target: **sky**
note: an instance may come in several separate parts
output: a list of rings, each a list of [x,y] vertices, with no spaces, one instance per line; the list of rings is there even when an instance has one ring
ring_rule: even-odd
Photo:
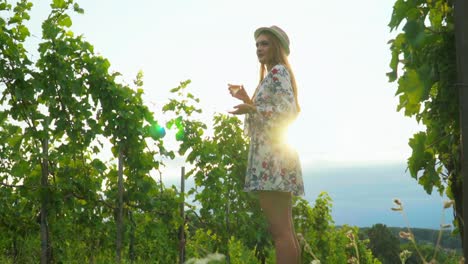
[[[395,95],[397,84],[389,83],[385,74],[389,71],[390,51],[387,42],[396,35],[387,26],[392,10],[393,0],[328,1],[300,0],[287,2],[274,0],[267,1],[185,0],[163,1],[135,0],[131,1],[115,0],[94,1],[77,1],[86,13],[72,15],[73,24],[71,30],[77,34],[83,34],[99,54],[109,59],[112,70],[122,73],[124,81],[131,83],[140,69],[144,72],[145,100],[155,108],[162,106],[169,98],[169,90],[185,80],[192,79],[189,90],[201,99],[204,120],[209,121],[214,113],[225,113],[238,103],[227,91],[227,83],[243,84],[251,95],[258,82],[259,64],[256,57],[253,33],[258,27],[277,25],[286,31],[291,41],[291,52],[289,59],[297,80],[302,111],[296,122],[290,127],[289,142],[298,149],[304,168],[325,163],[365,163],[405,161],[412,152],[407,143],[409,138],[423,127],[396,110],[398,99]],[[30,30],[38,41],[41,34],[40,24],[48,16],[50,1],[36,0],[31,13]]]
[[[251,95],[258,82],[259,70],[253,34],[258,27],[277,25],[287,33],[291,42],[289,60],[297,80],[301,113],[289,132],[289,141],[299,152],[304,170],[337,165],[344,166],[372,166],[376,164],[404,164],[411,153],[407,140],[415,133],[425,128],[414,120],[397,111],[398,98],[395,94],[398,84],[388,82],[386,75],[391,57],[388,41],[396,36],[397,32],[390,32],[388,25],[395,0],[364,0],[354,1],[332,0],[323,1],[311,0],[278,1],[250,0],[175,0],[169,1],[151,0],[107,0],[87,1],[77,1],[86,13],[72,15],[73,24],[71,30],[76,34],[81,34],[93,45],[96,52],[111,61],[111,70],[122,73],[124,82],[131,83],[140,69],[144,74],[144,98],[151,110],[156,112],[168,101],[170,89],[178,86],[181,81],[190,80],[189,91],[201,99],[202,120],[209,123],[214,113],[226,113],[239,102],[231,97],[227,89],[227,83],[242,84]],[[31,19],[27,24],[33,36],[29,41],[28,48],[33,54],[41,37],[41,24],[50,12],[50,0],[33,0]],[[335,185],[344,181],[331,175],[329,180],[317,185],[333,192]],[[179,176],[181,159],[177,166],[168,167],[170,181],[174,182]],[[349,204],[336,202],[342,213],[352,209]],[[330,196],[339,198],[343,189],[338,189]],[[432,204],[440,207],[441,200],[440,196]],[[422,194],[415,199],[431,200]],[[386,197],[384,201],[391,203],[391,199]],[[315,177],[327,177],[326,173]],[[363,183],[368,182],[367,178],[362,178]],[[363,209],[362,203],[355,206]],[[348,223],[352,224],[352,220],[345,218]],[[337,178],[336,184],[330,181]],[[415,186],[417,181],[410,179]]]

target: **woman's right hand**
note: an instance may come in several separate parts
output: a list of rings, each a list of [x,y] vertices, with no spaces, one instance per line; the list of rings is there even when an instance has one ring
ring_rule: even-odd
[[[228,84],[228,89],[231,95],[232,96],[244,102],[245,103],[252,103],[250,98],[244,88],[243,85],[238,85]]]

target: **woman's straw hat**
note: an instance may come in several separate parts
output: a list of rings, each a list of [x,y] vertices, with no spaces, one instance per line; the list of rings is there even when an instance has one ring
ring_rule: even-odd
[[[289,39],[287,35],[282,29],[277,26],[274,25],[270,27],[261,27],[257,29],[254,33],[255,40],[256,39],[257,39],[259,35],[263,32],[267,31],[271,33],[278,38],[287,55],[289,55],[290,51],[289,46],[290,44]]]

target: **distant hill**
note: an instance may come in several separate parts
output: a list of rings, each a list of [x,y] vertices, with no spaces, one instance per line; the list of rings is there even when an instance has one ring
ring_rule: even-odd
[[[415,236],[416,242],[419,244],[430,244],[435,246],[439,235],[439,230],[420,228],[411,228],[411,230]],[[440,246],[445,249],[452,249],[461,252],[462,250],[461,244],[461,240],[458,234],[452,234],[452,231],[448,230],[443,230],[441,238]],[[399,236],[399,232],[402,231],[407,232],[407,228],[395,227],[387,227],[392,233],[396,237],[400,239],[400,243],[408,243],[409,241],[405,239],[401,239]],[[359,233],[365,234],[366,230],[370,229],[370,227],[363,227],[359,229]]]

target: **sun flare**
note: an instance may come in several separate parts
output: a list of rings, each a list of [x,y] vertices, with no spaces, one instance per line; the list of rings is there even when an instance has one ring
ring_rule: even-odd
[[[298,124],[298,122],[294,122],[287,128],[284,138],[285,136],[285,142],[292,147],[298,151],[301,143],[301,137],[303,136],[301,132],[301,130]]]

